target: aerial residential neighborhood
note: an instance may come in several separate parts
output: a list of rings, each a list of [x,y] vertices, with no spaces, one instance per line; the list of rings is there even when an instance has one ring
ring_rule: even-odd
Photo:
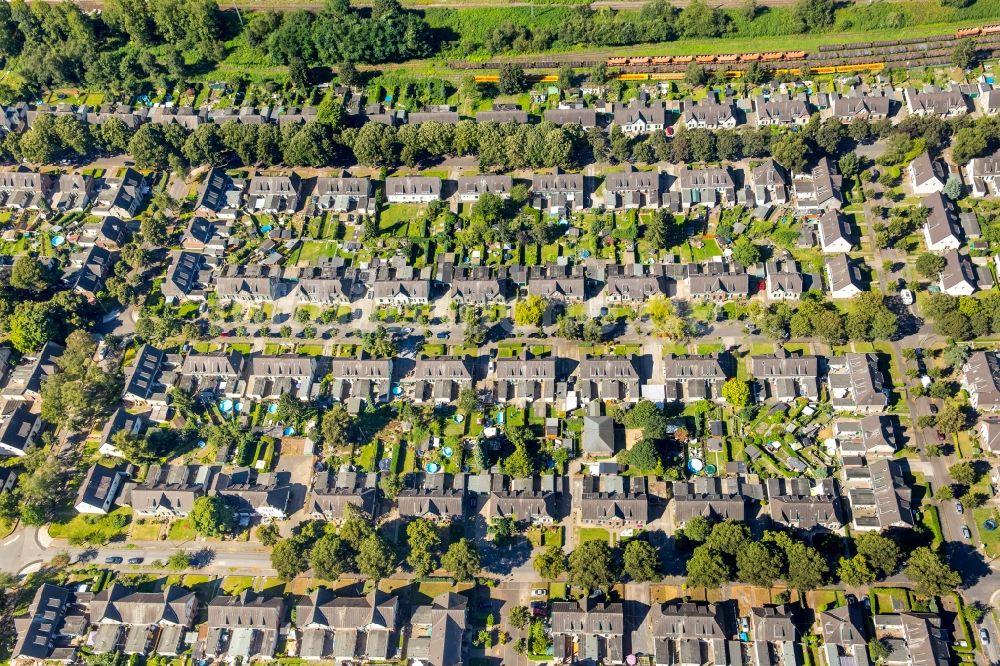
[[[822,666],[1000,664],[1000,290],[1000,4],[993,0],[666,2],[558,3],[242,2],[131,0],[12,2],[0,6],[0,662],[102,666],[205,666],[214,663],[446,666],[610,665]]]

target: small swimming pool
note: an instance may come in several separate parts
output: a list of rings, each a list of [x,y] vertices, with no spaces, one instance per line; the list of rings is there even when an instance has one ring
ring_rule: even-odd
[[[232,411],[234,404],[232,400],[228,399],[223,399],[219,404],[220,410],[224,413],[228,413]]]
[[[447,446],[442,449],[442,453],[445,457],[450,459],[453,456],[454,452],[452,448]]]
[[[275,403],[273,403],[268,406],[267,410],[268,414],[275,414],[278,410],[278,405]]]
[[[425,465],[425,470],[430,474],[436,473],[440,470],[440,466],[436,463],[430,462]]]
[[[291,436],[295,434],[295,428],[291,426],[288,426],[284,428],[283,433],[284,436]]]
[[[53,247],[58,247],[65,243],[65,237],[61,235],[56,235],[51,238],[50,242]]]

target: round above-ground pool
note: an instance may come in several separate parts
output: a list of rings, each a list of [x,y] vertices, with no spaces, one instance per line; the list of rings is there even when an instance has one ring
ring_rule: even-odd
[[[284,428],[283,432],[284,436],[291,436],[295,434],[295,428],[291,426],[288,426]]]
[[[425,465],[425,470],[429,473],[436,473],[440,470],[440,466],[436,463],[430,462]]]
[[[58,247],[65,243],[65,237],[61,235],[56,235],[51,238],[50,242],[53,247]]]
[[[388,472],[391,466],[391,460],[388,458],[383,458],[379,463],[379,467],[380,471],[384,472]]]
[[[690,458],[687,463],[688,470],[694,473],[700,473],[704,468],[704,463],[701,459],[695,458]]]
[[[204,448],[206,445],[206,441],[204,440],[198,440],[197,443],[197,448]]]
[[[984,521],[983,526],[987,531],[995,531],[997,528],[997,522],[993,519],[988,519]]]
[[[442,453],[446,458],[450,458],[452,457],[454,453],[452,448],[448,446],[447,446],[442,449]]]
[[[453,420],[457,423],[461,423],[463,422],[465,417],[463,415],[459,414],[455,414],[453,418]]]
[[[232,400],[228,399],[223,399],[219,404],[220,410],[224,413],[228,413],[232,411],[234,404]]]
[[[705,470],[706,474],[710,475],[714,475],[718,471],[716,466],[712,464],[709,464],[705,466]]]
[[[403,392],[402,386],[396,385],[391,388],[392,395],[396,396],[400,396]]]
[[[234,405],[234,410],[237,412],[242,412],[244,407],[242,402],[236,402]]]
[[[268,406],[267,411],[270,414],[275,414],[278,410],[278,405],[275,403],[273,403]]]

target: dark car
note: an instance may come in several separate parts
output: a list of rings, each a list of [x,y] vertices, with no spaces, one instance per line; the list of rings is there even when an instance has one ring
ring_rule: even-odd
[[[447,339],[450,337],[450,333],[447,331],[443,331],[438,333],[436,337],[439,339]]]
[[[129,558],[127,561],[128,564],[135,565],[141,564],[144,562],[144,558],[140,557],[132,557],[134,558]]]
[[[121,564],[123,561],[123,557],[113,556],[109,556],[104,559],[105,564]]]

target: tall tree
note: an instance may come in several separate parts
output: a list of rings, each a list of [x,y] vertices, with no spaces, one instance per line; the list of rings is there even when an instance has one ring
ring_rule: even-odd
[[[382,537],[376,533],[372,533],[361,542],[355,559],[358,570],[361,574],[373,580],[377,581],[387,577],[395,570],[395,557],[391,545]]]
[[[589,591],[601,590],[607,592],[620,578],[613,552],[605,541],[593,540],[584,542],[576,547],[569,556],[569,576],[572,583]]]
[[[640,539],[633,539],[626,544],[623,553],[623,570],[634,582],[651,582],[660,580],[660,561],[655,549],[648,541]]]
[[[232,532],[235,528],[235,514],[232,508],[221,495],[203,496],[195,500],[191,513],[191,519],[192,527],[200,534],[207,536],[220,536]]]
[[[441,560],[442,567],[451,573],[455,580],[461,582],[472,580],[481,570],[481,560],[479,551],[474,542],[466,538],[463,538],[451,544]]]
[[[960,574],[944,561],[939,553],[927,547],[921,547],[914,550],[909,557],[905,570],[906,575],[915,585],[916,592],[924,596],[939,596],[952,593],[962,581]]]

